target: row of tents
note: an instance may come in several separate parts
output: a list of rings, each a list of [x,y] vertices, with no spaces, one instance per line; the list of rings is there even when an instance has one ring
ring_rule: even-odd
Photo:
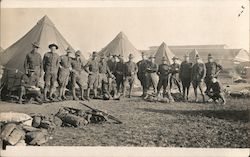
[[[33,49],[31,43],[35,42],[35,41],[40,43],[40,47],[37,51],[43,56],[45,52],[48,52],[48,45],[51,43],[56,43],[59,48],[58,54],[60,55],[65,54],[66,47],[72,47],[58,30],[46,14],[42,19],[40,19],[34,27],[26,34],[12,45],[2,52],[0,54],[0,64],[10,71],[12,70],[15,71],[17,70],[24,73],[24,68],[23,66],[26,55]],[[136,49],[123,32],[121,32],[105,47],[99,51],[99,54],[107,56],[112,55],[123,55],[126,60],[128,56],[131,52],[135,57],[134,61],[139,61],[141,58],[141,51]],[[180,58],[184,55],[182,49],[182,53],[176,53],[169,49],[169,48],[164,42],[155,50],[147,55],[154,55],[156,58],[156,63],[161,63],[162,57],[166,57],[170,65],[172,62],[172,57],[176,56]],[[194,55],[201,53],[196,49],[190,49],[184,53],[189,53],[191,61],[193,61]],[[249,54],[244,53],[242,62],[249,61]],[[232,65],[230,59],[229,63],[230,67]],[[82,56],[84,61],[87,60]],[[239,54],[234,54],[235,57]],[[215,53],[214,55],[220,55]]]

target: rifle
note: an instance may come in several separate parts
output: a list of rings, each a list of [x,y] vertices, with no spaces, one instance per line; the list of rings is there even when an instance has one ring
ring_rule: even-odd
[[[114,123],[121,124],[123,123],[118,119],[111,115],[103,111],[96,109],[93,108],[81,102],[78,102],[82,105],[83,105],[91,110],[92,110],[93,113],[97,115],[101,115],[105,117],[105,119],[110,119],[114,121],[116,122]]]

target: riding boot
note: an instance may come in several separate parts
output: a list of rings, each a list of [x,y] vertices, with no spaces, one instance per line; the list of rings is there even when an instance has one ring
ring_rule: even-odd
[[[44,89],[44,99],[45,101],[49,101],[48,97],[47,99],[48,88],[46,86]]]
[[[86,99],[89,100],[90,100],[90,88],[88,88],[87,91],[87,95]]]
[[[76,97],[76,92],[74,87],[72,90],[73,98],[73,100],[79,100],[77,96]]]

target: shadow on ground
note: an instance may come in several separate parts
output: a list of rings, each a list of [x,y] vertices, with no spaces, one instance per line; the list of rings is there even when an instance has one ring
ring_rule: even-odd
[[[195,116],[199,115],[204,116],[211,118],[213,117],[215,118],[227,120],[232,121],[236,121],[249,122],[250,115],[250,111],[248,110],[166,110],[162,110],[150,108],[137,108],[137,110],[141,110],[146,112],[150,112],[166,114],[174,115],[179,114],[186,115]]]

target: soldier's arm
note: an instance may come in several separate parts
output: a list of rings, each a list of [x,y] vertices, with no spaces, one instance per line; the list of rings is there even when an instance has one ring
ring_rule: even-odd
[[[203,70],[202,79],[204,79],[206,75],[206,67],[204,63],[203,66]]]
[[[43,58],[42,65],[43,63],[43,69],[45,72],[46,62],[46,53]]]
[[[90,64],[89,60],[84,67],[84,70],[88,73],[90,73],[89,68]]]
[[[182,77],[183,69],[183,64],[181,63],[179,70],[179,79],[183,78]]]
[[[215,75],[218,76],[218,75],[223,69],[221,65],[216,63],[216,68],[217,70]]]
[[[135,66],[135,74],[138,73],[138,67],[136,63]]]
[[[40,54],[39,53],[39,58],[40,72],[39,71],[40,76],[38,77],[41,77],[42,73],[43,66],[41,65],[43,65],[42,60],[42,58]]]

